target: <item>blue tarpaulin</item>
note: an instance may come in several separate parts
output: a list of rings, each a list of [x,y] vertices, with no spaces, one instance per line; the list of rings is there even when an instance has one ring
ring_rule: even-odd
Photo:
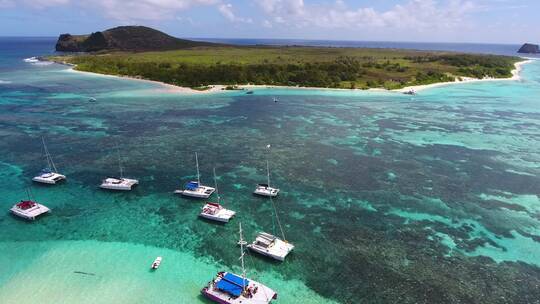
[[[217,288],[223,291],[228,293],[233,296],[237,297],[241,295],[244,288],[248,286],[249,282],[247,279],[245,281],[242,277],[229,273],[227,273],[217,284]]]
[[[199,186],[200,185],[196,182],[190,182],[186,184],[186,189],[191,191],[196,190]]]

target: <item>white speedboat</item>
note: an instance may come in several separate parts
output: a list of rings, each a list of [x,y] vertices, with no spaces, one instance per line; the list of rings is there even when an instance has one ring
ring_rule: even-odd
[[[55,184],[66,179],[66,176],[59,173],[54,162],[53,161],[51,156],[46,145],[43,136],[42,138],[42,142],[45,155],[47,163],[47,167],[40,172],[41,173],[33,178],[32,177],[32,181],[40,183],[49,184]]]
[[[158,256],[154,261],[151,266],[151,269],[158,269],[161,263],[162,259],[162,257]]]
[[[208,198],[215,192],[215,188],[207,186],[201,184],[200,179],[200,173],[199,171],[198,156],[196,152],[195,154],[197,173],[197,181],[191,181],[186,184],[183,189],[179,190],[175,190],[174,193],[196,198]]]
[[[228,222],[236,213],[236,212],[225,208],[219,204],[218,203],[214,203],[208,202],[210,203],[205,204],[200,214],[198,215],[200,216],[207,219],[216,221],[221,222]]]
[[[223,304],[267,304],[278,298],[275,291],[261,283],[252,280],[247,278],[244,263],[244,249],[241,244],[241,258],[242,275],[238,275],[230,272],[218,272],[216,276],[201,290],[201,294],[213,302]],[[240,242],[242,245],[242,230],[240,224]]]
[[[270,177],[269,164],[267,160],[267,183],[265,184],[257,184],[254,194],[267,197],[276,197],[281,189],[275,188],[270,186]]]
[[[112,177],[108,177],[102,180],[100,188],[109,190],[126,191],[131,191],[133,187],[139,184],[138,179],[124,178],[123,173],[123,168],[121,162],[120,153],[118,150],[118,164],[119,168],[120,176],[119,178]]]
[[[139,181],[135,179],[121,178],[116,178],[110,177],[102,180],[100,187],[101,188],[110,190],[129,191],[136,185],[138,185]]]
[[[49,208],[34,201],[30,200],[23,200],[13,206],[10,210],[13,214],[24,219],[29,220],[35,220],[39,216],[44,214],[50,212]]]
[[[280,261],[284,261],[285,257],[294,249],[294,245],[282,240],[275,236],[261,231],[252,244],[247,245],[248,248],[253,251],[258,253]]]

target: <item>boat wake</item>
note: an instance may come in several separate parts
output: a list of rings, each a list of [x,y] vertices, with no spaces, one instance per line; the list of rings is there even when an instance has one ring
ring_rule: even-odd
[[[31,58],[26,58],[22,60],[25,62],[30,63],[34,63],[39,62],[39,59],[36,57],[29,57]]]
[[[10,81],[0,80],[0,84],[9,84],[13,82]]]
[[[48,61],[43,61],[36,57],[29,57],[31,58],[27,58],[23,59],[24,62],[29,63],[35,65],[43,66],[44,65],[49,65],[53,63]]]

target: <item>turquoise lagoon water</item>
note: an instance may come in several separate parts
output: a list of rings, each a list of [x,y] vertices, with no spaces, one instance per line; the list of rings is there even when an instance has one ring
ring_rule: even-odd
[[[453,85],[426,90],[414,97],[386,92],[262,89],[249,96],[237,92],[207,95],[171,94],[156,84],[73,72],[63,66],[26,63],[23,58],[48,53],[52,41],[27,40],[4,52],[0,60],[0,267],[0,303],[207,303],[198,292],[217,270],[238,270],[237,223],[242,221],[247,239],[252,239],[259,230],[279,233],[269,201],[250,195],[255,183],[265,181],[265,159],[270,159],[273,181],[283,191],[275,202],[288,239],[296,245],[295,252],[282,264],[252,255],[247,257],[248,274],[278,291],[278,303],[538,303],[540,292],[540,61],[525,65],[522,80]],[[195,176],[193,152],[198,151],[203,182],[212,183],[211,169],[215,166],[224,203],[239,214],[228,225],[217,225],[197,219],[202,202],[172,195],[172,191]],[[54,187],[31,185],[30,178],[44,166],[39,137],[44,136],[60,170],[68,176],[68,182]],[[100,179],[117,171],[116,146],[122,151],[126,175],[139,178],[142,184],[130,193],[113,193],[98,190]],[[31,224],[12,217],[7,210],[24,196],[29,185],[37,200],[52,208],[52,213]],[[162,267],[154,273],[147,269],[157,255],[164,256]],[[96,103],[87,102],[90,97],[98,98]]]

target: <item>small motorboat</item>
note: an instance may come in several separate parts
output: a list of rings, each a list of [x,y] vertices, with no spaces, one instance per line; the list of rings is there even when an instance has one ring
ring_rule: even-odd
[[[97,99],[93,97],[91,97],[87,100],[90,102],[97,102]]]
[[[410,90],[404,92],[403,94],[410,95],[416,95],[417,93],[414,89],[410,89]]]
[[[254,94],[254,91],[250,90],[246,92],[247,95],[251,95]]]
[[[274,96],[273,100],[276,104],[278,101],[279,100],[275,97]]]
[[[151,266],[151,269],[156,270],[154,269],[158,269],[161,263],[162,259],[161,255],[160,257],[159,255],[154,261]]]

